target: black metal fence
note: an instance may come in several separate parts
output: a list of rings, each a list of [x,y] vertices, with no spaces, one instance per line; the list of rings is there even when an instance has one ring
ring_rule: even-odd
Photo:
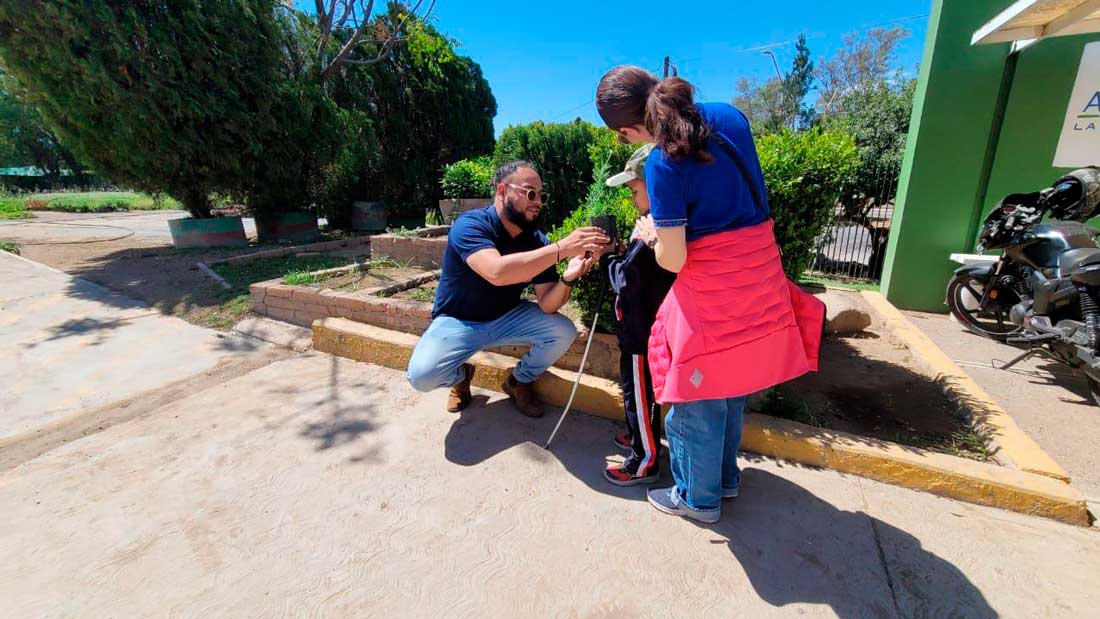
[[[896,173],[892,170],[881,175],[874,184],[874,195],[843,200],[835,207],[833,221],[817,240],[814,258],[808,269],[809,274],[833,278],[878,282],[881,276],[893,212],[897,181]]]

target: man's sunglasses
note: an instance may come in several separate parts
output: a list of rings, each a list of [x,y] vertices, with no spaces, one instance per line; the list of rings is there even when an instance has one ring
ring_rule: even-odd
[[[534,202],[538,198],[540,202],[544,203],[548,202],[549,194],[544,191],[539,192],[529,187],[512,184],[508,184],[509,187],[518,189],[524,192],[528,201]]]

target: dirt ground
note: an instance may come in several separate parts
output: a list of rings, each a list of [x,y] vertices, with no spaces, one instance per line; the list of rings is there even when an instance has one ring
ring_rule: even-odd
[[[874,324],[871,329],[856,337],[828,337],[823,341],[819,372],[807,375],[778,387],[777,396],[761,398],[758,405],[765,413],[791,418],[818,426],[979,459],[987,458],[980,438],[973,435],[968,424],[932,378],[922,373],[903,344],[879,326]]]

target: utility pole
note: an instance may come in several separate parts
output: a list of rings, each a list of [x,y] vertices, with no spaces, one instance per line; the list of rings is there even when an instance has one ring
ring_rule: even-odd
[[[784,80],[779,69],[775,54],[770,50],[766,50],[761,53],[767,55],[772,59],[773,64],[777,78],[781,82]],[[666,73],[667,71],[667,64],[666,65]],[[667,57],[665,62],[667,63]]]
[[[669,76],[670,57],[665,55],[663,63],[663,78],[668,78]]]
[[[784,112],[787,104],[787,98],[786,85],[778,66],[776,55],[770,50],[766,50],[761,53],[767,55],[772,59],[774,69],[777,77],[779,89],[780,104]],[[792,119],[784,119],[784,125],[790,126]]]

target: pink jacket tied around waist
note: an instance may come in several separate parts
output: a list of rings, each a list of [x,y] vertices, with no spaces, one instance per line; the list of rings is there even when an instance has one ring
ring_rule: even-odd
[[[649,340],[649,360],[657,402],[669,403],[745,396],[818,369],[818,357],[825,314],[824,304],[789,281],[784,274],[771,220],[754,226],[707,236],[688,244],[687,261],[660,308]]]

